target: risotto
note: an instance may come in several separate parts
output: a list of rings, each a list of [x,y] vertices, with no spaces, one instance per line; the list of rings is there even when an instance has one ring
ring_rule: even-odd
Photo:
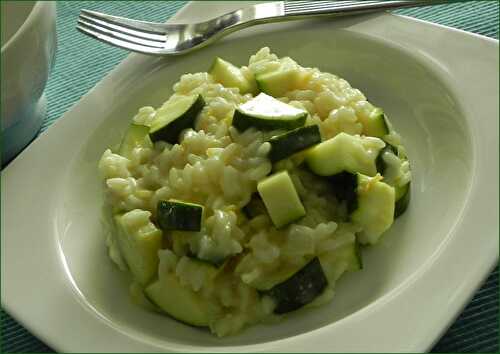
[[[404,146],[381,108],[375,106],[360,92],[343,79],[315,68],[302,67],[289,57],[279,58],[266,47],[250,57],[248,66],[238,67],[220,58],[215,59],[209,71],[183,75],[173,88],[173,95],[160,107],[142,107],[133,118],[119,146],[105,150],[98,165],[104,182],[105,198],[104,213],[106,240],[110,258],[123,270],[131,274],[130,294],[136,303],[190,325],[205,327],[218,336],[232,335],[249,325],[281,318],[287,313],[305,307],[324,305],[332,299],[336,283],[342,274],[362,269],[361,245],[374,245],[409,204],[411,172]]]

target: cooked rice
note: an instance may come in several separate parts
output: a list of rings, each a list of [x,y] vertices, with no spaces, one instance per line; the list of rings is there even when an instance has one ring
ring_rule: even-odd
[[[107,212],[133,212],[132,216],[155,221],[157,202],[171,198],[205,205],[205,218],[201,232],[172,232],[173,250],[165,249],[159,251],[159,278],[166,272],[175,272],[183,284],[202,294],[213,305],[210,329],[219,336],[237,333],[242,327],[272,318],[273,305],[267,297],[260,297],[253,284],[264,284],[288,269],[295,269],[315,256],[333,252],[341,246],[354,241],[358,227],[347,222],[346,207],[335,199],[327,184],[310,173],[297,167],[302,159],[300,154],[276,164],[275,169],[288,169],[307,213],[305,217],[283,229],[277,230],[266,215],[260,215],[249,220],[242,216],[242,207],[249,202],[258,182],[271,172],[272,166],[267,157],[271,145],[265,141],[276,132],[262,132],[251,128],[241,133],[231,126],[231,117],[236,106],[251,99],[251,94],[241,95],[237,88],[227,88],[214,81],[209,73],[184,74],[175,85],[172,100],[178,95],[202,94],[207,104],[196,121],[195,127],[184,132],[179,144],[155,143],[153,148],[134,148],[130,160],[108,149],[98,164],[104,182]],[[348,82],[330,73],[324,73],[315,68],[302,68],[289,59],[304,78],[300,86],[279,99],[309,112],[307,124],[318,124],[323,138],[328,139],[340,133],[361,134],[363,127],[358,117],[370,114],[375,108],[360,91],[350,86]],[[278,67],[280,59],[267,48],[263,48],[250,58],[248,67],[243,67],[243,74],[249,76]],[[190,258],[189,253],[202,260],[224,259],[238,254],[237,265],[227,269],[215,278]],[[336,281],[346,271],[346,266],[325,271],[329,282],[327,290],[313,303],[317,305],[330,301]],[[163,114],[165,105],[158,108],[142,107],[133,119],[135,123],[147,125]],[[125,269],[111,228],[107,233],[107,244],[111,259]],[[394,172],[391,178],[402,185],[412,178],[408,166],[402,176]],[[135,282],[130,291],[135,299],[141,298],[140,286]],[[400,145],[400,137],[392,132],[387,141]]]

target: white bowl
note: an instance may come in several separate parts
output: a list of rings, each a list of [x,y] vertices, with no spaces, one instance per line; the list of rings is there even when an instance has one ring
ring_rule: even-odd
[[[2,304],[8,312],[58,351],[97,352],[259,351],[304,352],[426,351],[443,332],[498,260],[498,41],[395,15],[381,14],[340,20],[268,25],[243,31],[191,55],[173,58],[146,57],[133,54],[126,59],[4,170],[2,177]],[[266,44],[280,55],[289,55],[302,64],[338,74],[363,91],[371,100],[385,109],[406,143],[413,168],[412,201],[406,213],[398,219],[379,245],[364,251],[364,270],[347,275],[339,282],[333,302],[321,308],[298,311],[279,324],[253,326],[239,335],[222,339],[133,305],[127,295],[128,278],[108,260],[100,224],[101,184],[97,172],[97,162],[104,149],[118,141],[130,118],[143,105],[158,105],[168,97],[171,85],[185,72],[205,71],[216,54],[241,65],[257,50]],[[216,15],[215,7],[194,3],[177,15],[176,21],[191,21]],[[222,12],[244,5],[223,3],[217,10]]]
[[[38,1],[1,1],[1,24],[2,28],[1,49],[1,103],[2,165],[6,164],[30,142],[39,130],[46,112],[46,102],[43,92],[48,78],[49,72],[53,64],[56,50],[56,6],[54,2]]]

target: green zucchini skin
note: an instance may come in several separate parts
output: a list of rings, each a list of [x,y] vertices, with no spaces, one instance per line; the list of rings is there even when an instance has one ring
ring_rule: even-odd
[[[205,101],[201,95],[198,96],[192,105],[180,116],[174,120],[168,123],[161,128],[153,132],[150,131],[150,137],[153,142],[162,141],[167,142],[171,144],[175,144],[179,142],[179,135],[184,129],[191,128],[194,126],[196,118],[205,106]]]
[[[403,214],[406,210],[409,204],[411,197],[411,182],[410,182],[401,188],[406,188],[406,192],[405,190],[402,195],[395,203],[394,218],[396,218]]]
[[[411,182],[408,182],[407,184],[401,187],[395,187],[397,192],[396,194],[396,198],[394,214],[394,218],[396,218],[403,214],[406,210],[409,204],[411,197],[411,190],[410,186]],[[384,176],[387,167],[386,163],[382,157],[385,152],[390,152],[397,156],[398,156],[398,151],[396,147],[386,142],[386,146],[380,151],[376,159],[376,164],[377,172]]]
[[[385,135],[390,133],[390,129],[389,127],[387,115],[385,113],[381,113],[377,118],[378,118],[378,129],[370,130],[368,130],[369,135],[381,138]]]
[[[245,114],[236,109],[234,113],[233,118],[232,125],[240,131],[244,131],[251,127],[254,127],[261,130],[269,130],[282,129],[289,130],[294,129],[300,127],[304,125],[307,117],[307,113],[292,119],[262,119],[257,117],[253,117]]]
[[[267,210],[262,200],[262,199],[258,193],[254,193],[251,198],[250,202],[243,207],[242,210],[245,215],[250,219],[260,215],[267,215]]]
[[[219,268],[225,263],[228,258],[206,259],[199,258],[198,255],[197,255],[190,250],[189,249],[186,255],[186,256],[192,259],[205,264]]]
[[[334,191],[336,197],[340,200],[346,202],[348,214],[350,214],[358,208],[358,199],[357,192],[358,182],[356,174],[345,171],[332,176],[327,177]]]
[[[362,270],[363,268],[363,261],[361,244],[356,240],[355,243],[355,254],[358,264],[358,270]]]
[[[232,125],[241,132],[251,127],[262,130],[279,130],[277,129],[290,130],[304,126],[308,114],[305,110],[297,108],[282,102],[264,93],[261,93],[249,101],[240,105],[235,109],[232,120]]]
[[[375,107],[368,117],[361,117],[360,119],[363,126],[363,134],[369,136],[381,138],[385,135],[390,133],[390,127],[387,117],[381,108]]]
[[[386,134],[389,134],[391,130],[391,126],[389,122],[389,119],[385,113],[383,115],[383,124],[385,128],[386,132]]]
[[[273,298],[276,303],[274,313],[281,314],[296,310],[313,301],[316,297],[320,295],[326,287],[328,283],[320,263],[319,259],[315,257],[299,271],[283,282],[262,293]]]
[[[169,230],[192,231],[197,232],[201,230],[201,225],[203,217],[203,206],[195,204],[176,201],[159,201],[157,207],[157,218],[159,226],[163,230]]]
[[[268,156],[271,162],[276,162],[321,142],[321,134],[318,125],[309,125],[311,126],[300,127],[286,133],[274,137],[269,140],[271,146],[271,150]]]
[[[385,162],[382,157],[385,152],[391,152],[395,155],[398,156],[397,148],[390,144],[386,142],[386,146],[382,149],[380,151],[376,159],[376,164],[377,172],[383,175],[387,167],[387,166]]]

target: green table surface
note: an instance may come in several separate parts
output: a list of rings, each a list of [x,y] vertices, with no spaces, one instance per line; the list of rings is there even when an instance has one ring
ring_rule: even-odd
[[[55,67],[50,77],[46,90],[48,101],[48,112],[41,131],[48,129],[53,122],[61,116],[114,67],[124,59],[128,53],[120,49],[108,46],[84,36],[74,29],[80,9],[85,8],[122,16],[151,21],[164,21],[174,15],[187,1],[180,1],[58,1],[57,6],[57,19],[58,49]],[[464,310],[432,350],[434,352],[499,352],[498,340],[498,265]],[[439,5],[432,7],[398,10],[398,13],[480,34],[498,39],[499,25],[499,1],[468,1],[459,3]],[[1,352],[54,352],[51,348],[32,335],[28,331],[2,310],[0,314],[1,326]]]

